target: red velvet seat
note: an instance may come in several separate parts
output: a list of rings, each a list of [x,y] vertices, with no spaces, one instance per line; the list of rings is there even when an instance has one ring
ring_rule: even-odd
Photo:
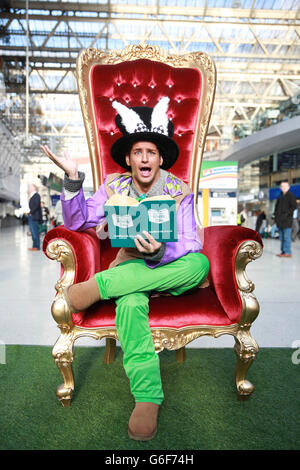
[[[132,46],[122,51],[107,53],[93,49],[84,51],[79,58],[77,65],[79,92],[89,146],[95,191],[108,173],[125,171],[110,158],[110,147],[120,134],[114,122],[116,113],[110,104],[114,98],[130,106],[147,105],[153,107],[161,96],[170,96],[169,115],[175,127],[174,137],[180,149],[179,158],[170,171],[190,185],[196,195],[198,190],[202,155],[214,98],[215,82],[215,67],[205,54],[197,53],[180,56],[171,56],[156,48],[149,46]],[[258,346],[250,334],[250,327],[259,310],[259,305],[253,294],[254,285],[248,280],[245,271],[246,264],[262,254],[262,241],[255,231],[246,228],[233,226],[219,226],[204,228],[204,253],[210,261],[209,287],[193,291],[179,297],[161,296],[151,297],[149,319],[157,352],[165,348],[182,351],[185,345],[194,339],[207,334],[216,337],[223,334],[233,335],[236,342],[235,350],[237,355],[236,384],[239,396],[248,397],[255,388],[245,378],[247,370],[258,352]],[[52,313],[62,333],[53,350],[53,356],[64,377],[64,384],[57,389],[57,396],[65,406],[70,404],[74,383],[71,367],[74,341],[81,336],[90,336],[96,339],[108,338],[106,362],[110,362],[113,357],[113,349],[117,336],[114,321],[114,301],[102,302],[79,314],[71,314],[63,300],[61,293],[65,286],[89,279],[96,272],[106,269],[116,254],[117,249],[111,248],[109,239],[99,240],[96,231],[92,229],[82,232],[72,232],[61,226],[45,234],[44,250],[48,257],[62,263],[61,277],[56,286],[58,293],[52,305]],[[197,204],[195,210],[196,222],[200,224]]]
[[[262,244],[260,236],[252,230],[243,227],[227,226],[205,228],[205,240],[203,252],[210,260],[209,287],[195,290],[179,297],[165,296],[154,296],[150,299],[149,310],[149,321],[151,328],[181,328],[189,326],[210,325],[228,325],[235,324],[240,321],[242,312],[242,302],[235,276],[235,261],[238,250],[243,242],[254,240]],[[107,268],[117,249],[111,249],[109,239],[100,242],[95,232],[91,229],[81,233],[69,231],[62,226],[47,232],[44,241],[44,251],[51,241],[64,240],[70,245],[75,256],[75,274],[74,283],[81,282],[90,278],[97,272]],[[74,325],[84,328],[98,328],[115,327],[115,302],[112,300],[98,303],[81,313],[71,314]],[[105,254],[104,265],[100,263],[100,253],[103,249]]]
[[[161,296],[150,299],[149,310],[149,323],[151,328],[157,328],[161,327],[168,328],[180,328],[188,326],[209,325],[228,325],[232,323],[224,311],[214,291],[210,288],[206,288],[178,297]],[[77,325],[89,328],[93,327],[116,326],[114,321],[115,315],[114,309],[116,304],[112,301],[108,301],[107,304],[100,303],[87,310]]]

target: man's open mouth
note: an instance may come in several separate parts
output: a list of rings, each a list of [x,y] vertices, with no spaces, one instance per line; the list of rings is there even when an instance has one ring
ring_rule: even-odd
[[[143,177],[147,177],[150,176],[151,172],[152,171],[150,167],[148,167],[144,166],[146,167],[141,167],[140,170],[140,172]]]

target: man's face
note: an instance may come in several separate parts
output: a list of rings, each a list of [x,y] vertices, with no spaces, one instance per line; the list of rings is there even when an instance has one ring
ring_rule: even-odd
[[[131,167],[131,171],[134,178],[138,183],[142,186],[150,187],[158,180],[160,172],[160,167],[163,163],[163,159],[160,155],[157,147],[154,143],[141,141],[143,142],[135,142],[132,147],[129,155],[126,155],[126,161],[127,165]]]
[[[282,182],[280,185],[280,187],[281,191],[285,194],[289,189],[290,187],[288,183],[286,182]]]
[[[31,193],[35,192],[36,190],[35,186],[33,184],[29,184],[28,188],[28,192]]]

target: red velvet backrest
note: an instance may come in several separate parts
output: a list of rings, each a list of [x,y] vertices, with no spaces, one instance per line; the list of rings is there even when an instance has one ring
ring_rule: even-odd
[[[162,96],[168,96],[170,100],[168,114],[174,125],[174,138],[180,149],[178,160],[169,170],[188,184],[190,180],[192,152],[202,89],[202,79],[200,71],[195,68],[174,67],[163,63],[146,59],[139,59],[110,65],[102,64],[97,64],[93,66],[90,77],[95,118],[98,135],[102,174],[98,176],[102,183],[107,174],[126,171],[113,161],[110,155],[110,149],[114,141],[122,136],[115,124],[116,112],[112,106],[112,101],[116,99],[129,107],[138,106],[145,106],[154,107]]]

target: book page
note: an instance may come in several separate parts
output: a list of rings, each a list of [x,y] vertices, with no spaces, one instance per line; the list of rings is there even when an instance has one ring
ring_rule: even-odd
[[[147,197],[139,202],[135,199],[132,197],[125,195],[119,194],[115,194],[109,198],[106,202],[105,205],[118,206],[136,206],[143,202],[152,201],[154,201],[173,200],[173,198],[169,195],[161,195],[149,197]]]
[[[169,195],[158,195],[160,196],[155,196],[147,197],[141,201],[139,202],[141,203],[149,201],[158,201],[169,200],[173,200],[173,198]]]
[[[135,199],[129,196],[120,194],[115,194],[109,198],[106,202],[105,205],[118,206],[135,206],[139,205],[139,202]]]

